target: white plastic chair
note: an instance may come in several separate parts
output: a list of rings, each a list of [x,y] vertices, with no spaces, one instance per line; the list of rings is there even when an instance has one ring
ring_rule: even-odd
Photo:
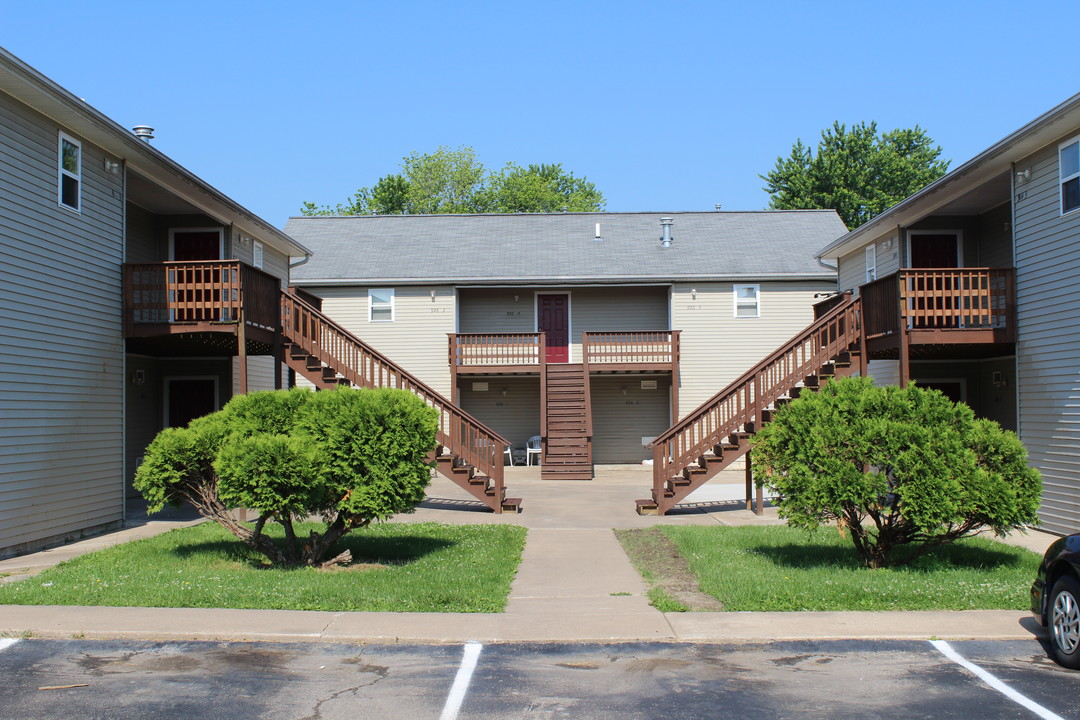
[[[507,445],[504,450],[504,454],[509,462],[510,467],[515,465],[512,450],[512,445]]]
[[[526,465],[531,465],[531,459],[535,454],[538,458],[538,465],[539,463],[539,457],[542,451],[541,444],[541,436],[537,435],[538,436],[533,436],[528,439],[526,449]]]

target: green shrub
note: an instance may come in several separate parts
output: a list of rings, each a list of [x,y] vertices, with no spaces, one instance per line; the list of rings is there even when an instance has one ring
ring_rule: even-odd
[[[829,382],[818,393],[806,393],[782,409],[754,438],[752,461],[756,482],[776,492],[780,514],[791,526],[811,528],[835,522],[842,533],[849,532],[862,561],[871,568],[907,562],[932,548],[989,527],[998,536],[1036,521],[1041,482],[1037,471],[1027,466],[1027,454],[1015,434],[988,420],[976,420],[967,405],[954,403],[938,391],[915,387],[875,386],[870,378],[849,378]],[[904,554],[893,551],[909,545]]]
[[[410,392],[391,389],[369,390],[340,389],[315,393],[298,388],[288,391],[260,392],[235,397],[220,411],[192,421],[187,428],[164,429],[147,448],[134,485],[145,496],[153,513],[166,505],[189,501],[206,517],[217,522],[278,565],[313,565],[321,562],[337,540],[353,529],[409,511],[422,499],[431,475],[427,452],[434,448],[438,413]],[[306,539],[297,538],[293,524],[310,516],[320,516],[326,524],[323,532],[312,531]],[[252,528],[237,521],[229,508],[253,508],[259,516]],[[284,527],[285,542],[279,546],[262,531],[267,522],[278,522]]]

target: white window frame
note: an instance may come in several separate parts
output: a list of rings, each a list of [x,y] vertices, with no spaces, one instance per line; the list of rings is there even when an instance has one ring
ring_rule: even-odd
[[[394,288],[368,288],[368,322],[394,322],[396,318],[396,294]],[[373,292],[385,293],[389,295],[389,303],[390,315],[389,319],[375,319],[373,316],[373,310],[377,307],[380,309],[385,309],[386,305],[380,304],[377,306],[372,295]]]
[[[877,278],[876,253],[876,243],[872,243],[865,248],[865,283],[874,282]]]
[[[264,246],[260,241],[252,240],[252,266],[258,269],[264,269]]]
[[[1063,215],[1074,213],[1080,210],[1080,204],[1066,210],[1064,204],[1064,194],[1063,190],[1065,183],[1080,178],[1080,135],[1059,144],[1058,149],[1058,167],[1059,171],[1058,194],[1060,214]],[[1078,163],[1078,171],[1066,177],[1062,175],[1063,170],[1063,166],[1061,162],[1061,154],[1064,149],[1075,144],[1077,145]]]
[[[57,176],[58,206],[67,210],[81,214],[82,164],[83,155],[82,142],[59,130],[58,135],[58,155]],[[63,151],[65,142],[75,146],[78,152],[77,167],[77,172],[73,173],[65,169]],[[77,183],[76,190],[76,206],[74,207],[63,202],[63,183],[65,178],[71,178]]]
[[[738,318],[754,318],[761,317],[761,288],[760,284],[733,284],[733,317]],[[739,310],[740,305],[739,301],[740,297],[740,289],[753,288],[755,297],[754,308],[755,311],[753,315],[740,315]]]

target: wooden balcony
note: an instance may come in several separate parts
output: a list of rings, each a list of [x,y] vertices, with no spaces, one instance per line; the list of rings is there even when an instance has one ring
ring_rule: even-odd
[[[540,371],[542,359],[546,357],[546,337],[544,332],[528,333],[449,333],[449,363],[455,373],[482,374],[535,373]],[[679,331],[658,331],[612,332],[581,332],[582,360],[592,372],[649,371],[675,371],[679,360]]]
[[[154,338],[197,333],[224,333],[264,343],[272,343],[280,328],[280,279],[236,260],[169,262],[146,264],[126,264],[123,268],[125,336],[129,338]]]
[[[906,347],[922,355],[935,354],[928,349],[936,347],[939,355],[946,356],[952,352],[975,355],[1002,351],[1001,345],[1016,342],[1015,305],[1015,275],[1013,269],[971,268],[948,269],[904,269],[860,287],[863,310],[863,325],[868,351],[872,357],[888,357]],[[955,346],[972,346],[965,351]],[[950,352],[945,346],[954,346]]]

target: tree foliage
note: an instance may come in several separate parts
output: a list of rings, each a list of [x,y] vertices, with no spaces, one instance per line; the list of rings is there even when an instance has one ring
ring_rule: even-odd
[[[345,203],[321,206],[311,202],[304,202],[301,212],[308,216],[339,215],[430,214],[547,212],[569,211],[582,212],[602,210],[607,202],[594,184],[563,169],[562,164],[531,164],[523,168],[511,162],[499,171],[488,172],[470,147],[454,148],[440,147],[433,153],[413,153],[403,158],[400,173],[383,176],[371,187],[362,187]]]
[[[916,387],[874,386],[871,378],[849,378],[828,382],[819,393],[806,393],[777,412],[773,420],[754,436],[752,463],[756,481],[777,493],[780,514],[791,526],[813,528],[834,522],[842,532],[849,532],[860,557],[869,568],[904,563],[935,547],[988,527],[999,536],[1037,521],[1041,483],[1038,472],[1027,465],[1027,453],[1015,434],[989,420],[977,419],[965,404],[954,403],[938,391]],[[893,552],[902,546],[909,546],[904,554]]]
[[[163,429],[147,449],[135,479],[135,487],[145,496],[153,513],[167,504],[192,503],[202,515],[219,523],[239,539],[278,565],[318,565],[339,539],[352,530],[409,510],[422,500],[431,475],[427,454],[434,447],[438,414],[413,394],[396,389],[360,390],[344,388],[316,393],[298,389],[235,396],[221,411],[194,420],[185,428]],[[326,522],[324,530],[299,539],[293,523],[318,515]],[[283,547],[262,532],[267,521],[281,523],[286,536]],[[237,521],[229,508],[253,508],[259,515],[252,527]]]
[[[855,124],[850,130],[837,121],[831,128],[824,130],[816,153],[797,139],[788,158],[778,157],[774,169],[761,177],[767,183],[764,189],[771,195],[769,207],[773,209],[835,209],[850,230],[855,228],[944,175],[950,162],[939,159],[942,151],[918,125],[909,129],[897,129],[879,134],[875,122]]]

